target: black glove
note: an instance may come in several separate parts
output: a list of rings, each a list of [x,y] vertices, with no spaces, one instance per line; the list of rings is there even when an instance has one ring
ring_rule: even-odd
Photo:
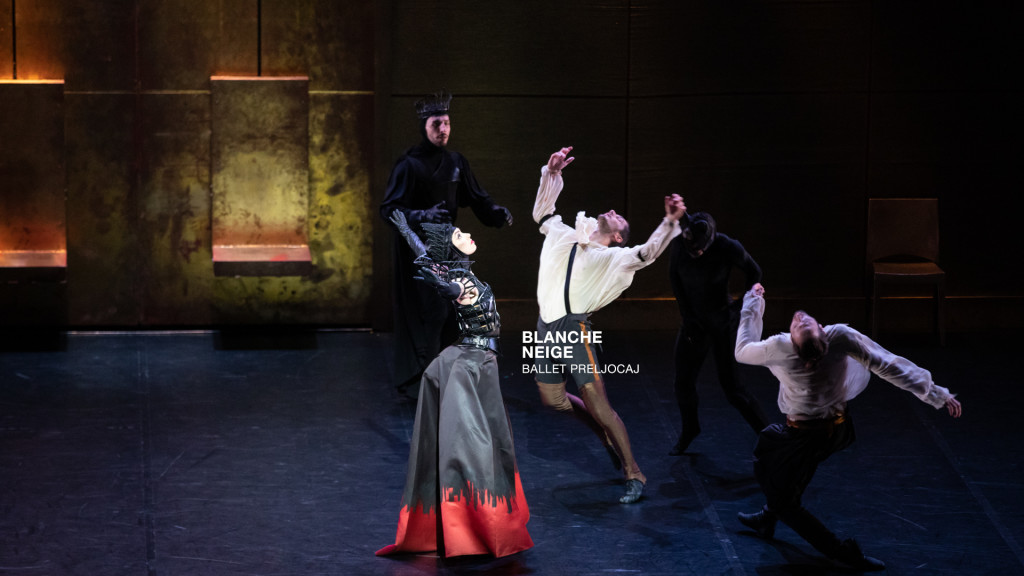
[[[439,202],[438,204],[428,209],[416,211],[420,222],[441,223],[446,223],[451,221],[450,214],[448,210],[444,208],[444,202]]]
[[[455,300],[462,294],[462,287],[458,283],[452,282],[442,279],[438,273],[431,267],[425,266],[420,266],[420,275],[413,278],[424,282],[433,287],[442,298],[449,300]]]
[[[513,218],[512,214],[510,210],[504,207],[498,207],[504,212],[505,218],[505,224],[509,226],[513,225]]]
[[[408,225],[407,220],[404,213],[399,210],[394,210],[391,214],[390,219],[398,231],[404,238],[414,253],[417,258],[421,257],[427,253],[427,249],[419,238],[411,229]]]

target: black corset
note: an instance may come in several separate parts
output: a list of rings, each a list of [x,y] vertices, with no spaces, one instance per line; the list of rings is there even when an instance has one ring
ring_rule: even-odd
[[[489,285],[478,280],[472,273],[468,271],[459,276],[468,280],[478,288],[479,296],[476,302],[468,305],[456,304],[456,311],[460,336],[497,336],[500,332],[500,317],[497,310],[493,293]]]

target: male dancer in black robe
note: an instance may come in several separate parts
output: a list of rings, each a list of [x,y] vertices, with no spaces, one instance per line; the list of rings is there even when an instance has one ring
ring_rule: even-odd
[[[380,207],[380,216],[393,228],[391,216],[394,211],[401,211],[412,230],[423,238],[422,224],[427,222],[456,224],[459,207],[470,207],[482,224],[497,228],[513,222],[509,209],[497,204],[476,180],[465,157],[447,148],[451,132],[450,108],[451,94],[438,93],[418,101],[415,106],[420,125],[422,141],[398,158],[390,176],[384,199]],[[427,366],[457,335],[451,303],[441,299],[433,289],[414,280],[417,270],[413,263],[415,258],[407,244],[396,231],[393,237],[394,368],[393,381],[399,392],[413,397],[418,392],[420,377]]]
[[[734,351],[741,301],[732,299],[728,291],[730,273],[735,268],[744,274],[744,291],[761,281],[761,269],[740,242],[718,232],[713,217],[705,212],[697,212],[682,219],[683,232],[670,243],[670,280],[682,319],[675,346],[675,392],[682,423],[681,433],[670,455],[682,455],[700,432],[696,383],[702,365],[710,350],[715,360],[719,383],[727,398],[757,434],[767,425],[763,411],[738,378]]]

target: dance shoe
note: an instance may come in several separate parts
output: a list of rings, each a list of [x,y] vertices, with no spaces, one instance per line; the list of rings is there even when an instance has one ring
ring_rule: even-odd
[[[627,504],[636,502],[641,498],[644,487],[644,483],[637,479],[630,479],[626,481],[626,494],[618,500],[622,503]]]
[[[676,443],[670,451],[668,455],[677,456],[684,454],[688,447],[699,434],[701,432],[699,431],[689,433],[683,432],[679,437]]]
[[[864,555],[856,541],[851,538],[843,541],[840,546],[838,551],[832,556],[833,559],[861,571],[880,571],[885,569],[885,564],[880,560],[870,557]]]
[[[774,535],[776,524],[778,519],[775,513],[764,508],[756,513],[737,513],[738,520],[745,526],[755,531],[760,538],[767,539],[772,539]]]

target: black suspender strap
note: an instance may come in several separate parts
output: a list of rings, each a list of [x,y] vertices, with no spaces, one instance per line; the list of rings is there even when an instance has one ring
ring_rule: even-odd
[[[569,256],[564,289],[564,300],[566,313],[567,315],[572,314],[571,309],[569,295],[570,282],[573,264],[576,253],[578,247],[578,243],[574,243]]]

